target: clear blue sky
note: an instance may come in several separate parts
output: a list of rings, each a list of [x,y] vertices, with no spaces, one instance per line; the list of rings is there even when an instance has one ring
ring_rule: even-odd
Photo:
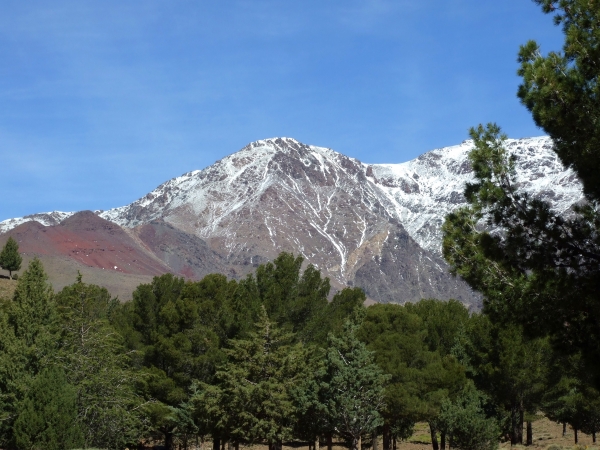
[[[562,41],[561,31],[531,0],[272,0],[220,1],[128,0],[2,0],[0,10],[0,220],[49,210],[107,209],[128,204],[174,176],[206,166],[257,139],[278,136],[293,137],[305,143],[328,147],[370,163],[405,162],[428,150],[462,142],[470,126],[495,120],[512,138],[542,135],[516,97],[518,83],[516,58],[519,45],[536,38],[544,51],[560,49]]]

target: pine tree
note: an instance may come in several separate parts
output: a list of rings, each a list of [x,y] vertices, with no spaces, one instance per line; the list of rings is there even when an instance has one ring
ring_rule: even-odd
[[[507,414],[508,421],[503,432],[509,435],[513,445],[523,444],[523,427],[527,417],[536,414],[541,406],[544,393],[548,387],[548,378],[551,350],[547,339],[529,339],[518,325],[494,325],[485,315],[474,315],[470,322],[468,356],[472,367],[470,372],[476,386],[488,395],[491,401],[495,404],[499,414]]]
[[[17,447],[23,449],[58,450],[78,448],[83,444],[83,437],[77,422],[77,396],[75,388],[69,384],[62,370],[55,367],[42,371],[34,380],[27,395],[19,407],[19,414],[14,424],[14,440]]]
[[[270,448],[281,448],[282,442],[292,436],[293,422],[296,411],[292,396],[292,391],[306,372],[305,363],[306,359],[305,352],[299,344],[291,345],[293,338],[291,334],[283,332],[270,320],[264,307],[254,330],[246,339],[235,339],[230,342],[230,348],[226,350],[228,360],[217,372],[217,385],[200,384],[200,388],[193,401],[197,408],[196,415],[201,422],[210,422],[211,433],[214,437],[241,442],[267,442]]]
[[[487,416],[485,409],[485,396],[474,387],[473,383],[468,383],[458,397],[454,400],[446,399],[442,405],[438,421],[439,427],[450,437],[450,447],[462,450],[494,450],[498,448],[500,429],[495,418]]]
[[[414,312],[415,308],[389,304],[369,307],[358,335],[375,354],[375,361],[391,378],[385,389],[385,407],[382,411],[384,419],[384,449],[388,450],[392,439],[410,437],[405,434],[411,432],[411,424],[420,421],[429,422],[433,449],[437,450],[437,429],[436,420],[443,401],[459,392],[466,381],[464,369],[452,354],[442,355],[440,350],[445,339],[440,339],[445,333],[438,333],[434,324],[444,322],[436,320],[437,314],[452,308],[456,305],[437,306],[433,301],[426,301],[416,308],[430,319],[430,327]],[[456,326],[452,324],[445,324],[444,328]],[[432,349],[428,348],[428,343],[432,344]]]
[[[361,438],[370,434],[379,426],[383,424],[381,413],[384,406],[384,386],[390,377],[384,373],[374,361],[374,355],[356,336],[358,325],[349,320],[345,324],[343,331],[338,338],[330,333],[329,340],[329,346],[325,361],[326,372],[322,387],[323,402],[327,409],[329,419],[334,429],[351,443],[350,450],[357,450]]]
[[[20,270],[22,262],[22,258],[19,253],[19,247],[16,241],[11,237],[9,237],[5,245],[0,253],[0,267],[5,270],[9,271],[9,275],[12,280],[12,272]]]
[[[236,284],[219,275],[211,275],[199,282],[187,282],[170,274],[154,278],[152,283],[140,285],[134,292],[132,306],[120,308],[126,319],[118,319],[116,312],[111,315],[119,330],[127,339],[127,344],[142,355],[139,362],[143,366],[141,390],[147,399],[154,401],[145,408],[153,428],[164,435],[166,448],[171,449],[175,438],[183,426],[177,422],[180,416],[175,412],[188,398],[187,394],[194,380],[208,382],[213,380],[216,367],[224,358],[221,348],[223,340],[235,331],[230,303]]]
[[[52,291],[41,263],[38,259],[33,259],[28,268],[18,280],[12,302],[7,303],[0,313],[0,412],[2,420],[0,420],[0,443],[4,445],[13,442],[13,425],[18,415],[20,405],[28,391],[34,377],[46,366],[56,353],[58,346],[56,329],[57,317]]]
[[[600,115],[600,3],[584,0],[535,0],[545,12],[555,14],[555,23],[562,24],[565,39],[563,52],[552,52],[543,57],[537,44],[532,41],[523,46],[519,52],[520,74],[523,81],[517,94],[525,106],[531,111],[536,124],[545,130],[553,140],[553,149],[567,167],[571,167],[582,182],[586,201],[564,215],[559,214],[547,203],[531,197],[520,191],[514,161],[507,153],[504,136],[497,125],[479,126],[470,130],[475,146],[469,157],[474,169],[475,182],[467,187],[465,195],[470,205],[449,215],[444,226],[444,255],[454,272],[462,277],[475,289],[483,293],[485,310],[497,320],[520,323],[531,334],[552,336],[555,347],[571,353],[581,350],[590,370],[594,371],[600,386],[600,324],[596,319],[600,314],[598,295],[600,288],[600,155],[597,150],[600,142],[600,128],[598,122]],[[485,226],[495,230],[494,234],[484,230]]]
[[[107,290],[98,286],[85,284],[79,275],[77,282],[64,288],[55,296],[61,326],[60,341],[62,346],[53,359],[54,363],[64,369],[67,378],[77,393],[77,417],[86,447],[121,448],[132,442],[137,442],[142,433],[142,409],[143,399],[136,395],[135,389],[140,380],[132,367],[118,335],[108,322],[108,317],[118,301],[111,298]]]

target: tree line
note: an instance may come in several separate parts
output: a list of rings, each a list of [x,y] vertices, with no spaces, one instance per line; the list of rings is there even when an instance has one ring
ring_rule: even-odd
[[[13,298],[2,303],[0,312],[0,447],[17,449],[124,448],[162,440],[166,449],[187,448],[210,441],[214,450],[261,442],[276,450],[289,441],[302,441],[315,450],[341,440],[354,450],[382,438],[383,450],[394,450],[398,441],[411,436],[416,422],[428,422],[434,450],[453,448],[468,450],[493,450],[505,436],[513,443],[532,443],[532,423],[539,418],[539,413],[595,436],[599,420],[600,397],[578,354],[564,355],[553,350],[548,338],[529,339],[520,325],[494,324],[487,315],[469,312],[460,302],[426,299],[411,305],[380,304],[365,308],[363,290],[347,287],[329,299],[329,280],[311,265],[302,270],[303,259],[284,252],[273,261],[259,266],[256,272],[237,282],[215,273],[195,282],[165,274],[137,287],[130,302],[120,303],[106,289],[85,283],[80,277],[55,295],[39,260],[34,259],[19,278]]]

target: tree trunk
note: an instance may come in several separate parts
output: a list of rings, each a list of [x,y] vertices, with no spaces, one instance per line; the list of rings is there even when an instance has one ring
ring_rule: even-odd
[[[389,424],[384,424],[383,427],[383,450],[391,450],[391,437],[390,428]]]
[[[376,429],[375,429],[372,434],[372,450],[378,450],[378,434]]]
[[[220,450],[220,439],[218,438],[213,437],[213,450]]]
[[[437,438],[437,431],[434,425],[430,422],[429,424],[430,428],[430,432],[433,450],[439,450],[439,446]]]
[[[440,444],[441,450],[446,450],[446,433],[442,431],[441,434],[441,439]]]
[[[357,448],[358,450],[362,450],[362,435],[359,435],[357,444]]]
[[[174,444],[173,437],[173,433],[169,431],[170,432],[164,432],[165,436],[165,449],[168,450],[174,450]]]
[[[575,427],[573,427],[574,433],[574,440],[575,444],[578,444],[578,429]]]
[[[392,436],[392,450],[397,450],[397,445],[396,436]]]
[[[566,422],[563,422],[562,436],[565,437],[567,428],[567,426]]]
[[[315,439],[314,444],[314,450],[320,450],[320,443],[318,435]]]
[[[327,448],[328,450],[332,450],[333,448],[332,437],[332,433],[329,433],[327,436]]]
[[[521,406],[519,410],[519,418],[518,437],[518,443],[522,445],[523,443],[523,434],[524,416],[524,412],[522,406]]]
[[[592,434],[593,443],[595,444],[596,442],[596,433],[597,432],[593,431]]]
[[[511,407],[511,432],[510,434],[511,446],[517,445],[519,443],[518,438],[518,410],[516,406]]]
[[[526,424],[526,445],[530,446],[533,445],[533,438],[532,423],[531,421],[527,421]]]

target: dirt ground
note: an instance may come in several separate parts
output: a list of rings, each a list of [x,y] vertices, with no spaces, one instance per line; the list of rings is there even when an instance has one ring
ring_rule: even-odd
[[[533,445],[529,447],[518,445],[513,447],[513,450],[542,450],[546,449],[551,445],[556,445],[569,450],[600,450],[600,444],[593,444],[591,436],[578,431],[578,448],[572,449],[575,447],[573,430],[568,426],[566,436],[562,437],[562,424],[557,424],[545,418],[541,418],[533,423]],[[425,423],[420,423],[415,426],[413,436],[406,441],[397,442],[397,450],[432,450],[428,425]],[[308,450],[308,445],[300,443],[287,443],[283,447],[284,450]],[[240,450],[268,450],[267,445],[254,445],[252,446],[240,446]],[[334,442],[333,450],[347,450],[347,447],[341,442]],[[507,450],[511,448],[510,442],[500,442],[500,450]],[[201,448],[204,450],[211,450],[213,445],[209,442],[205,442]],[[378,442],[378,449],[382,449],[382,439],[380,435]],[[363,450],[369,450],[373,447],[367,447],[368,443],[363,443]],[[197,448],[193,445],[188,447],[189,450]],[[321,449],[326,450],[323,446]]]

